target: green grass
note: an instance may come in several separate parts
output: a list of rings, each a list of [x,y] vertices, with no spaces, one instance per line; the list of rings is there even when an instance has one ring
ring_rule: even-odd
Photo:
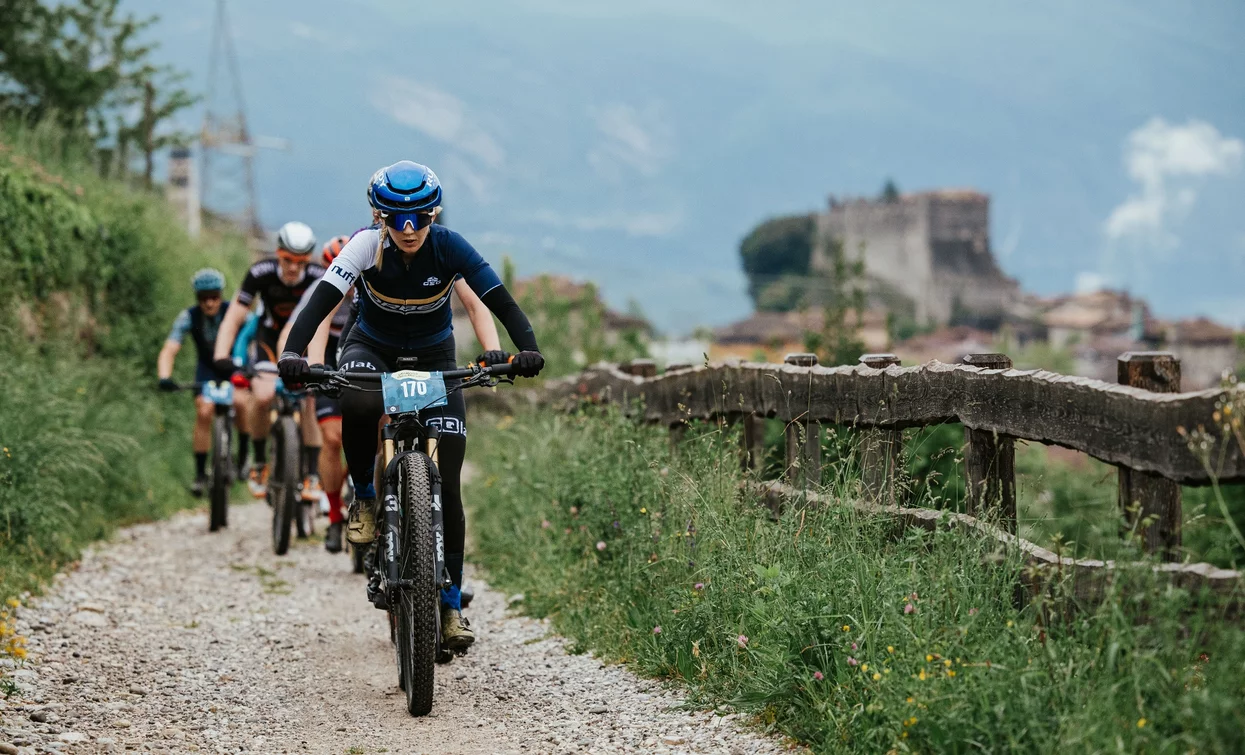
[[[191,474],[190,437],[193,409],[188,394],[162,395],[155,392],[155,357],[177,310],[193,302],[188,281],[193,270],[210,264],[226,270],[236,285],[248,255],[240,239],[210,236],[196,243],[185,236],[169,206],[157,195],[97,177],[81,144],[48,127],[22,128],[0,115],[0,267],[9,272],[0,301],[0,547],[0,600],[40,586],[59,568],[77,558],[83,546],[125,524],[159,517],[193,503],[184,487]],[[194,350],[188,347],[180,357],[176,378],[189,382]]]
[[[1014,607],[1010,599],[1021,568],[1013,554],[995,553],[982,540],[951,531],[898,533],[891,522],[842,507],[788,511],[776,519],[739,491],[735,436],[709,428],[695,428],[673,457],[665,431],[636,426],[610,411],[600,415],[523,414],[514,421],[476,420],[472,456],[483,472],[467,493],[477,557],[500,588],[525,594],[524,610],[546,617],[579,648],[630,664],[638,673],[673,680],[702,706],[728,704],[822,752],[1240,752],[1245,744],[1245,637],[1194,596],[1167,586],[1144,572],[1120,578],[1105,604],[1051,622],[1040,622],[1040,606]],[[828,488],[838,497],[850,496],[855,481],[846,473]]]

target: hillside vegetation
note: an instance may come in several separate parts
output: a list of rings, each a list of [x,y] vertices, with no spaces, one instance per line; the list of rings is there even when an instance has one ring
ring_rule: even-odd
[[[98,177],[91,145],[65,136],[59,129],[22,127],[7,123],[0,130],[0,269],[5,270],[5,294],[0,306],[0,595],[6,598],[34,587],[75,558],[84,544],[125,523],[159,516],[191,502],[182,485],[190,473],[189,435],[193,412],[188,394],[158,395],[154,389],[154,358],[177,310],[192,303],[189,274],[207,264],[223,267],[234,285],[247,255],[239,239],[192,243],[160,196]],[[180,358],[179,375],[188,381],[192,349]]]

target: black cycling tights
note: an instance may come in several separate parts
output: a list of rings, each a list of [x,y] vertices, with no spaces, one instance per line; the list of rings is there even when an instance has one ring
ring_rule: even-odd
[[[438,454],[438,466],[442,479],[442,499],[446,544],[446,565],[454,585],[461,586],[465,543],[465,519],[460,488],[461,469],[466,447],[465,403],[461,391],[450,395],[447,406],[423,411],[421,416],[426,424],[439,426],[441,432]],[[378,439],[378,424],[384,412],[380,393],[345,390],[341,398],[343,447],[352,479],[357,489],[363,484],[372,482]],[[454,369],[456,365],[453,337],[427,349],[405,350],[380,345],[362,335],[357,328],[351,331],[342,349],[340,361],[341,369],[349,371],[390,372],[397,370],[396,358],[414,356],[420,359],[415,369],[429,371]]]

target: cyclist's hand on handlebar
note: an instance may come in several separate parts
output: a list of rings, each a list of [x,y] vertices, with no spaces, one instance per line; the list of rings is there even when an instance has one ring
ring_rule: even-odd
[[[512,357],[513,370],[516,375],[523,377],[534,377],[540,372],[544,365],[544,358],[539,352],[533,351],[522,351]]]
[[[168,392],[175,392],[179,390],[178,384],[172,378],[161,378],[158,382],[158,387],[161,391]]]
[[[281,378],[286,385],[291,388],[301,387],[311,373],[310,365],[304,357],[292,352],[283,352],[278,362],[278,371]]]
[[[213,361],[213,368],[219,380],[229,380],[232,375],[239,369],[232,359],[223,358]]]
[[[478,356],[476,360],[477,364],[484,367],[508,363],[511,355],[507,352],[503,350],[489,350]]]

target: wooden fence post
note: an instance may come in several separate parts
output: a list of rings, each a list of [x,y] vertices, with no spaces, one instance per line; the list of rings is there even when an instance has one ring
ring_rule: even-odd
[[[864,428],[860,436],[860,465],[862,481],[866,495],[874,501],[887,505],[896,504],[896,481],[898,469],[903,463],[903,444],[902,431],[876,428]],[[883,369],[900,364],[900,360],[893,354],[867,354],[860,357],[860,364],[873,369]]]
[[[638,359],[619,365],[619,370],[626,374],[646,378],[656,377],[657,371],[657,367],[655,362],[650,359]]]
[[[790,482],[804,488],[820,485],[821,477],[821,450],[820,423],[798,418],[789,422],[785,429],[785,475]],[[785,355],[784,364],[811,368],[817,364],[817,356],[812,353],[794,353]]]
[[[1170,561],[1178,559],[1181,545],[1182,509],[1182,496],[1179,484],[1155,474],[1118,467],[1118,499],[1126,521],[1131,529],[1140,519],[1153,518],[1153,522],[1142,530],[1144,550],[1149,553],[1160,553],[1164,560]],[[1118,383],[1158,393],[1180,393],[1181,373],[1179,358],[1168,352],[1128,352],[1118,357],[1117,368]]]
[[[998,516],[1001,525],[1012,534],[1017,533],[1014,438],[991,431],[965,427],[966,453],[967,513],[973,517]],[[962,361],[965,365],[994,370],[1012,369],[1012,360],[1004,354],[986,353],[966,355]]]
[[[747,412],[742,415],[743,430],[741,440],[741,466],[743,470],[758,473],[762,471],[764,460],[764,448],[765,418],[755,413]]]

